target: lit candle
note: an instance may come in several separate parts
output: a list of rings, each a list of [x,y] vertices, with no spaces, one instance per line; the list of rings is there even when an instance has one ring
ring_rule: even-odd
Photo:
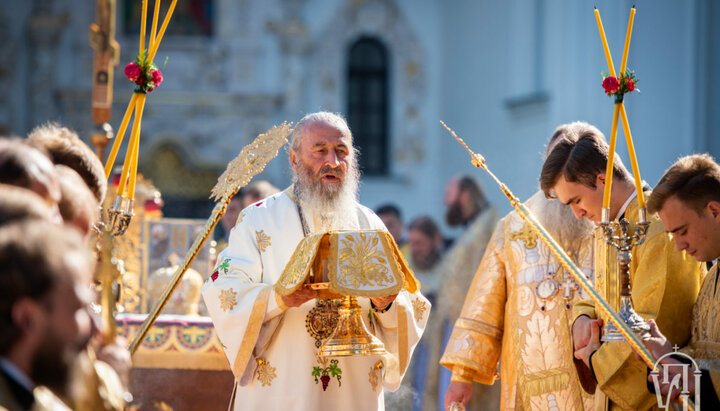
[[[141,24],[140,32],[139,49],[139,53],[142,57],[143,52],[145,49],[145,35],[146,31],[147,9],[147,0],[142,0]]]
[[[626,35],[623,53],[620,70],[621,76],[626,70],[627,59],[631,37],[636,10],[633,6],[631,9]]]
[[[616,76],[612,59],[607,41],[601,19],[599,11],[596,7],[594,11],[603,46],[604,51],[609,68],[611,76],[616,77]]]
[[[152,49],[149,54],[149,59],[151,60],[154,58],[160,43],[165,33],[165,31],[176,6],[177,0],[173,0],[169,8],[157,37],[155,42],[153,45]]]
[[[641,209],[645,207],[645,202],[640,173],[633,142],[625,107],[621,103],[620,108],[621,117],[631,162],[634,177],[638,200],[638,205]]]
[[[123,118],[111,150],[105,165],[105,176],[106,180],[109,178],[118,152],[123,140],[125,132],[131,116],[135,108],[135,103],[138,93],[133,93]]]
[[[146,99],[145,98],[146,94],[142,94],[138,100],[138,106],[136,110],[136,117],[137,121],[133,123],[133,135],[136,135],[133,157],[131,163],[130,180],[128,194],[129,199],[134,199],[135,194],[135,190],[139,152],[139,144],[141,128],[141,121]]]
[[[610,204],[612,180],[614,168],[613,169],[617,133],[618,117],[621,104],[615,104],[614,109],[609,150],[607,163],[606,167],[605,184],[603,200],[603,208],[609,208]]]

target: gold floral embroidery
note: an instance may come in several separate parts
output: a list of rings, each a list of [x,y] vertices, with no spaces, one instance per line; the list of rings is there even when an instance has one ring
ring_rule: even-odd
[[[528,224],[525,224],[521,230],[515,232],[510,235],[510,241],[520,240],[525,242],[526,249],[534,249],[537,245],[537,235]]]
[[[241,223],[243,220],[245,216],[245,214],[244,212],[240,212],[236,221],[236,225]]]
[[[421,321],[427,308],[427,304],[419,298],[416,298],[412,300],[412,303],[415,320],[418,322]]]
[[[373,391],[377,391],[380,386],[383,364],[381,360],[378,360],[370,369],[369,374],[368,372],[369,378],[369,382],[373,390]]]
[[[316,250],[323,233],[306,236],[295,251],[290,261],[284,270],[278,282],[283,289],[287,290],[291,290],[302,282],[305,278],[309,269]]]
[[[256,377],[258,381],[260,381],[262,386],[270,386],[272,382],[277,376],[275,372],[277,368],[270,366],[268,361],[261,357],[257,359],[258,366],[256,370]]]
[[[271,244],[271,237],[264,233],[264,230],[259,230],[261,231],[256,231],[256,238],[257,246],[260,252],[265,252],[265,251]]]
[[[378,286],[391,285],[394,279],[390,274],[387,261],[380,250],[379,237],[377,234],[366,235],[362,232],[359,236],[347,235],[341,240],[343,246],[339,254],[340,263],[339,284],[357,289],[361,286]]]
[[[220,308],[224,311],[232,310],[237,304],[237,294],[232,288],[228,290],[223,289],[220,292],[219,298],[220,302]]]

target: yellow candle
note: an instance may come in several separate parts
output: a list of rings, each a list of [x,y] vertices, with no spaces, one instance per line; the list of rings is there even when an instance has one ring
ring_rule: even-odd
[[[160,43],[163,37],[168,24],[176,6],[177,0],[173,0],[169,8],[157,37],[155,42],[153,45],[152,50],[150,50],[149,57],[150,60],[154,59],[156,53]]]
[[[147,9],[147,0],[142,0],[141,24],[140,33],[139,50],[139,54],[142,55],[145,48],[145,35],[146,31]]]
[[[621,103],[620,110],[624,132],[629,153],[634,177],[638,200],[638,207],[645,207],[645,201],[642,186],[642,181],[636,156],[631,133],[625,107]]]
[[[146,94],[143,94],[138,100],[138,107],[136,110],[136,117],[138,120],[133,125],[133,134],[137,136],[135,140],[134,153],[131,163],[130,178],[128,194],[128,199],[134,199],[135,194],[135,190],[139,152],[139,142],[140,138],[142,114],[143,114]]]
[[[612,180],[614,168],[613,169],[618,123],[618,117],[621,104],[614,104],[613,120],[612,122],[610,143],[607,163],[606,167],[605,184],[603,200],[603,208],[609,208],[610,206],[611,190]]]
[[[157,25],[159,18],[159,14],[160,4],[161,0],[155,0],[154,14],[153,19],[148,49],[150,50],[152,49],[156,39],[157,29]]]
[[[620,73],[621,75],[625,72],[626,68],[627,59],[631,37],[636,10],[633,6],[631,9],[625,41],[622,60],[621,62]]]
[[[607,62],[609,67],[610,75],[615,77],[616,76],[612,59],[607,41],[601,19],[599,11],[596,7],[594,11],[603,46]]]
[[[137,92],[138,96],[135,101],[135,106],[134,110],[135,114],[133,124],[133,131],[131,133],[121,174],[121,176],[117,192],[118,195],[124,196],[130,169],[132,162],[132,158],[134,151],[133,149],[139,136],[134,133],[137,124],[141,119],[138,112],[139,104],[138,104],[144,94]]]
[[[114,165],[115,159],[123,140],[126,129],[131,115],[135,107],[135,102],[138,93],[133,93],[123,118],[111,150],[105,165],[105,175],[106,181],[110,176],[110,174]]]

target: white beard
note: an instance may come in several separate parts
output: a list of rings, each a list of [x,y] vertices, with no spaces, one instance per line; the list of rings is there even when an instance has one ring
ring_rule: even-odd
[[[578,220],[572,211],[571,207],[563,204],[558,199],[547,199],[540,190],[524,203],[531,209],[538,220],[553,237],[566,251],[578,252],[581,242],[591,236],[595,227],[593,223],[585,219]]]
[[[310,170],[300,163],[300,169],[293,177],[294,191],[306,225],[309,232],[323,232],[327,231],[353,228],[357,225],[354,210],[357,199],[359,183],[359,172],[355,161],[353,160],[348,165],[345,177],[339,184],[327,184],[315,179]]]

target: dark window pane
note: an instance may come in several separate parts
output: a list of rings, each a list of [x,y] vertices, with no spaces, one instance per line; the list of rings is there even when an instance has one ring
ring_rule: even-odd
[[[373,38],[361,38],[350,46],[348,58],[347,101],[347,111],[348,121],[357,145],[361,152],[360,165],[365,175],[386,175],[388,171],[388,86],[388,59],[386,47],[379,41]]]

